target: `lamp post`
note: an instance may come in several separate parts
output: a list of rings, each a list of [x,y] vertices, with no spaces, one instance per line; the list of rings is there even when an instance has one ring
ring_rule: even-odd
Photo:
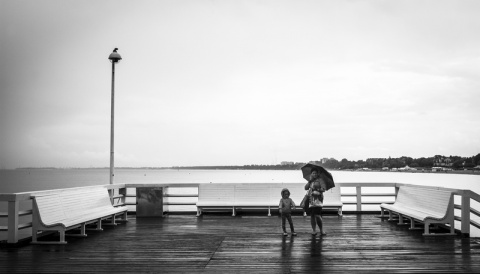
[[[118,48],[115,48],[108,58],[112,64],[112,72],[111,93],[111,118],[110,151],[110,184],[113,184],[114,174],[114,91],[115,69],[115,64],[119,62],[122,58],[119,53],[117,53]]]

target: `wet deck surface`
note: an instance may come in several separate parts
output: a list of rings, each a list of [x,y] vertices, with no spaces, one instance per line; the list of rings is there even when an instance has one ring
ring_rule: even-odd
[[[128,272],[132,273],[145,272],[163,273],[176,272],[256,273],[341,272],[414,272],[480,272],[480,239],[443,236],[435,237],[423,237],[421,231],[410,231],[407,226],[398,226],[394,223],[382,220],[372,215],[344,215],[342,219],[334,215],[324,216],[327,235],[323,237],[310,235],[310,217],[293,216],[298,237],[281,236],[280,219],[276,216],[231,216],[210,214],[199,218],[189,215],[175,215],[162,218],[130,218],[130,222],[113,227],[105,227],[103,232],[89,232],[88,238],[67,238],[68,244],[63,246],[47,245],[30,245],[14,248],[0,248],[0,273],[30,272],[39,273],[66,272]]]

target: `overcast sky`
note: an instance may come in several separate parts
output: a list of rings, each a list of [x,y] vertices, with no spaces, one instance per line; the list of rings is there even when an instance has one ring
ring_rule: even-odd
[[[115,166],[164,166],[273,164],[283,161],[309,161],[329,157],[353,160],[407,156],[415,158],[442,155],[472,156],[480,152],[480,1],[303,1],[181,0],[159,1],[44,1],[0,0],[0,168],[35,167],[109,167],[110,130],[111,66],[108,56],[116,46],[123,59],[116,67],[115,93]]]

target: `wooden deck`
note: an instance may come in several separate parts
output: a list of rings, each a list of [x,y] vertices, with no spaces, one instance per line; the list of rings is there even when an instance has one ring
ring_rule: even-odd
[[[480,272],[480,239],[455,236],[425,237],[421,235],[423,231],[410,231],[407,226],[399,226],[371,215],[328,215],[324,217],[327,236],[310,236],[310,217],[297,216],[293,217],[298,236],[293,238],[281,236],[280,218],[250,215],[231,216],[214,214],[207,214],[199,218],[192,215],[172,215],[162,218],[130,218],[130,222],[113,227],[105,227],[103,232],[90,232],[87,238],[67,238],[68,245],[28,245],[20,247],[0,247],[0,273],[31,272],[38,273],[71,272],[128,272],[133,273],[144,272],[167,273],[171,272],[262,273],[277,273],[320,272],[324,273],[345,272],[422,272],[450,273],[459,272]]]

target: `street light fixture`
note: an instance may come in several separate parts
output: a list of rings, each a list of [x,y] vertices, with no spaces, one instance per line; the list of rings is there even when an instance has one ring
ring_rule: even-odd
[[[115,63],[118,63],[122,58],[119,53],[117,53],[118,48],[115,48],[108,58],[111,61],[112,65],[112,73],[111,94],[111,124],[110,145],[110,184],[113,184],[114,174],[114,91],[115,69]]]

